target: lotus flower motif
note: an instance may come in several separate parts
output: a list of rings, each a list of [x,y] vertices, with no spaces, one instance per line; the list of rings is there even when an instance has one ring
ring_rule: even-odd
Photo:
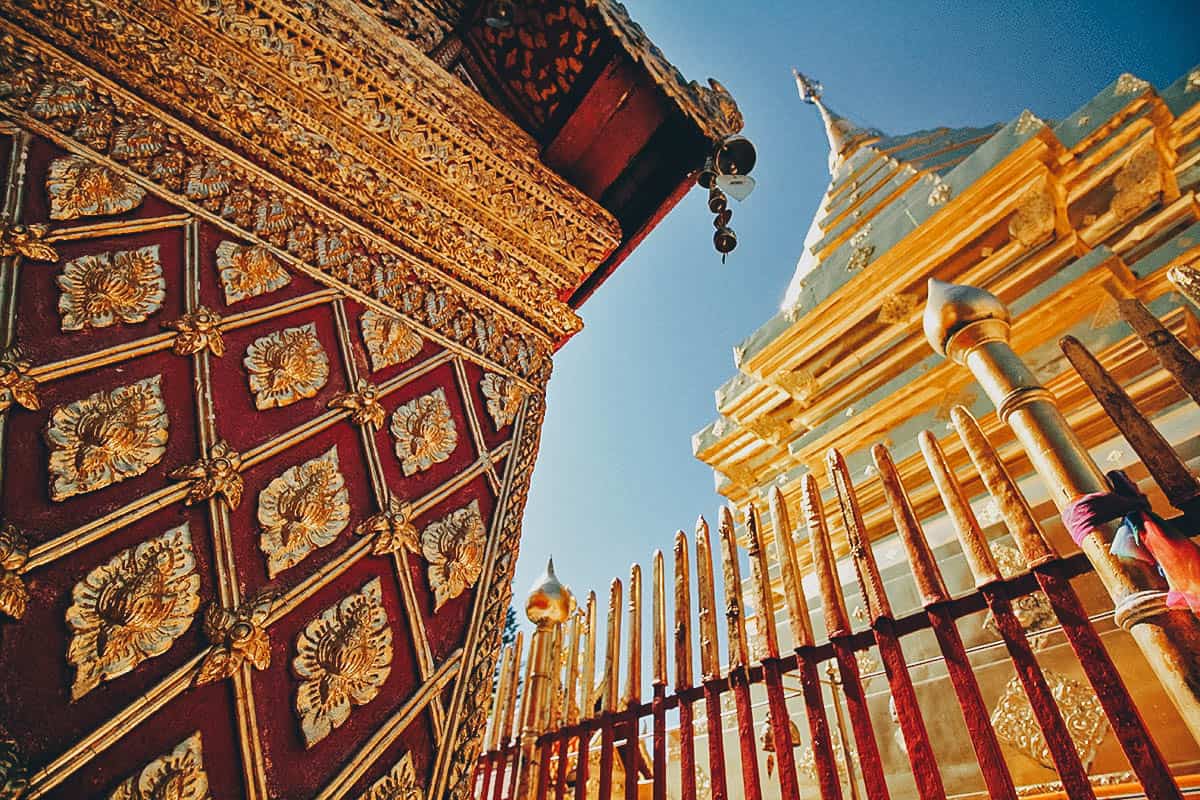
[[[524,390],[514,379],[496,374],[486,373],[479,387],[487,401],[487,409],[497,431],[513,423],[525,396]]]
[[[232,241],[222,241],[216,249],[217,265],[220,270],[220,277],[227,305],[232,304],[279,289],[290,283],[291,277],[265,246],[242,246]]]
[[[316,327],[312,322],[298,327],[282,329],[254,341],[247,349],[244,364],[249,372],[250,389],[254,392],[256,409],[262,410],[274,407],[284,407],[305,398],[314,397],[327,381],[329,376],[329,363],[317,335]]]
[[[268,559],[268,573],[271,578],[302,560],[316,549],[332,543],[348,523],[350,514],[348,491],[345,487],[345,480],[339,469],[338,453],[336,445],[324,454],[304,463],[290,468],[269,483],[259,496],[258,519],[263,528],[259,545]]]
[[[133,324],[142,322],[160,309],[166,296],[166,288],[157,244],[130,251],[108,252],[82,256],[66,263],[56,282],[61,290],[58,303],[62,330],[71,331],[112,326],[117,323]]]
[[[486,543],[486,532],[477,501],[473,500],[470,504],[427,526],[421,536],[422,552],[428,564],[428,577],[435,596],[435,611],[446,602],[460,595],[477,581],[482,569],[484,550]]]
[[[410,360],[419,353],[423,345],[422,337],[402,318],[368,309],[361,314],[360,322],[361,332],[369,354],[373,371]]]
[[[418,781],[411,753],[405,753],[397,763],[381,778],[373,784],[362,797],[361,800],[424,800],[426,794]]]
[[[88,216],[121,214],[138,206],[144,198],[146,192],[141,187],[109,168],[78,156],[68,156],[53,161],[48,172],[47,189],[50,201],[50,218],[56,220],[67,220]]]
[[[174,748],[171,752],[151,761],[138,774],[126,780],[109,796],[109,800],[211,800],[207,777],[203,766],[201,734],[197,731]]]
[[[434,464],[447,461],[458,443],[458,436],[444,390],[439,388],[428,394],[417,398],[398,407],[392,415],[391,431],[395,440],[395,453],[400,460],[404,475],[409,476],[428,469]]]

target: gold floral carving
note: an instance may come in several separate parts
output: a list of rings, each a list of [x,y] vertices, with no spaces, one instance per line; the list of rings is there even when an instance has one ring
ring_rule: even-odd
[[[380,578],[374,578],[361,589],[328,608],[308,623],[298,637],[292,667],[302,682],[296,695],[296,709],[307,748],[312,747],[348,719],[353,706],[362,706],[374,699],[389,675],[392,658],[392,634],[383,602]]]
[[[359,379],[353,392],[336,393],[328,403],[328,408],[339,408],[349,410],[351,419],[355,423],[363,426],[375,428],[381,427],[386,417],[386,409],[380,404],[378,388],[364,379]]]
[[[265,246],[243,246],[231,241],[223,241],[216,247],[216,257],[226,303],[232,304],[282,288],[290,282],[291,276]]]
[[[875,252],[875,245],[869,241],[871,230],[869,223],[858,232],[854,234],[849,241],[851,248],[851,253],[846,265],[847,271],[855,272],[864,268],[871,262]]]
[[[425,795],[417,777],[411,753],[406,752],[400,759],[383,777],[378,780],[362,795],[361,800],[425,800]]]
[[[487,402],[487,409],[497,431],[513,423],[525,397],[525,392],[517,382],[508,377],[487,372],[481,381],[480,388]]]
[[[370,357],[373,371],[377,371],[385,367],[402,363],[416,356],[422,348],[423,341],[420,335],[402,318],[368,309],[361,314],[360,323],[362,335]]]
[[[20,575],[20,571],[27,561],[29,553],[29,543],[17,528],[9,523],[2,523],[0,527],[0,612],[19,620],[25,613],[28,602],[28,592]]]
[[[145,192],[141,187],[107,167],[77,156],[67,156],[53,161],[48,172],[47,189],[50,201],[50,219],[69,220],[85,216],[112,215],[124,213],[138,206],[144,198]]]
[[[167,651],[175,639],[187,630],[199,605],[200,578],[197,573],[189,528],[186,523],[123,551],[93,570],[73,588],[73,603],[65,614],[72,636],[68,649],[68,661],[76,667],[76,675],[72,688],[72,699],[77,700],[101,683],[127,673],[144,661]]]
[[[412,521],[412,505],[391,496],[386,509],[366,519],[356,527],[355,532],[361,536],[373,536],[372,553],[376,555],[385,555],[405,550],[421,555],[421,544],[420,535]]]
[[[265,592],[246,601],[237,609],[228,609],[215,602],[207,607],[203,621],[203,630],[212,647],[200,665],[195,680],[195,686],[232,677],[245,662],[261,672],[270,665],[270,642],[265,623],[279,596],[272,592]]]
[[[392,414],[391,431],[395,440],[395,452],[401,463],[403,473],[407,476],[429,469],[433,464],[446,461],[457,446],[458,436],[452,415],[443,389],[439,388],[400,406]]]
[[[15,348],[11,348],[0,355],[0,413],[9,409],[14,403],[29,410],[38,410],[42,406],[38,396],[36,380],[28,375],[32,363],[23,358],[19,350]]]
[[[58,303],[62,330],[67,331],[107,327],[120,322],[128,324],[141,323],[161,308],[166,293],[158,245],[127,251],[116,251],[82,256],[66,263],[56,281],[61,291]]]
[[[935,208],[944,205],[948,202],[952,195],[952,190],[949,184],[939,179],[930,193],[927,199],[928,206]]]
[[[0,800],[19,800],[23,797],[28,786],[28,770],[18,744],[15,740],[3,734],[4,730],[0,729]]]
[[[0,257],[9,257],[17,255],[33,260],[42,261],[58,261],[58,255],[53,246],[45,241],[51,227],[47,224],[15,225],[0,225]]]
[[[1089,768],[1101,743],[1108,733],[1109,724],[1098,699],[1090,688],[1072,678],[1046,668],[1044,676],[1063,718],[1085,770]],[[1041,730],[1019,679],[1014,676],[1006,686],[991,716],[992,724],[999,740],[1046,767],[1053,768],[1054,763]]]
[[[1147,145],[1134,152],[1117,173],[1113,180],[1115,192],[1110,203],[1110,210],[1119,221],[1124,222],[1134,218],[1157,198],[1163,188],[1161,164],[1159,155],[1153,145]]]
[[[243,491],[243,480],[239,472],[243,458],[226,441],[222,440],[214,444],[210,457],[200,459],[195,463],[178,468],[169,473],[169,478],[189,482],[185,503],[189,505],[211,498],[220,496],[224,498],[229,508],[236,509],[240,504]]]
[[[201,733],[197,731],[178,745],[170,752],[150,762],[136,775],[126,780],[109,796],[109,800],[212,800],[203,763]]]
[[[322,455],[287,470],[268,484],[259,495],[257,516],[262,529],[259,546],[268,559],[268,573],[271,578],[304,559],[314,550],[332,543],[348,523],[350,514],[349,497],[339,465],[336,445]]]
[[[1135,76],[1130,73],[1123,73],[1118,77],[1113,94],[1119,96],[1137,93],[1149,88],[1150,84],[1146,81]]]
[[[177,320],[163,324],[165,328],[177,331],[172,347],[174,353],[178,355],[189,355],[201,352],[206,350],[216,357],[221,357],[226,350],[220,328],[221,320],[220,315],[202,305],[185,314]]]
[[[458,596],[475,583],[481,573],[486,537],[485,527],[479,511],[478,501],[473,500],[470,504],[427,526],[422,533],[421,540],[422,552],[428,564],[428,577],[435,596],[435,611],[448,601]]]
[[[144,473],[161,460],[165,452],[168,435],[168,416],[161,392],[161,376],[156,375],[125,386],[99,391],[81,400],[52,409],[44,438],[49,446],[50,497],[56,502],[75,495],[90,492]]]
[[[1053,233],[1055,225],[1055,203],[1045,187],[1038,187],[1027,193],[1022,199],[1014,215],[1009,222],[1009,234],[1025,247],[1030,247],[1043,241]]]
[[[255,405],[259,410],[290,405],[302,399],[315,396],[328,380],[329,372],[328,360],[319,340],[315,324],[307,323],[301,326],[283,329],[257,339],[248,347],[244,361],[249,374],[250,389],[255,393]]]

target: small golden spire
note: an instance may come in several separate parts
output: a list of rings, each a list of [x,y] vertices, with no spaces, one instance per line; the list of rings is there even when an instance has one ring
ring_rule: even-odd
[[[529,592],[526,605],[527,618],[536,625],[556,624],[567,621],[574,607],[574,598],[569,588],[560,583],[555,573],[553,561],[551,557],[544,572],[534,583]]]
[[[823,87],[819,82],[793,68],[793,74],[801,100],[817,107],[822,119],[830,146],[829,167],[831,175],[845,158],[849,157],[857,145],[869,138],[879,138],[880,132],[861,128],[832,111],[823,102]]]

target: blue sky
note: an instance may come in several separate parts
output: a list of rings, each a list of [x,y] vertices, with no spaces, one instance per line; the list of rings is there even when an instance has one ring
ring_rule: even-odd
[[[712,521],[719,503],[710,469],[691,457],[690,435],[715,418],[713,390],[733,374],[732,348],[775,313],[828,178],[826,141],[815,110],[799,101],[789,70],[793,65],[824,82],[826,103],[846,117],[893,135],[943,125],[979,125],[1011,120],[1027,107],[1044,118],[1063,118],[1126,70],[1163,87],[1200,62],[1200,4],[1192,2],[826,2],[625,0],[633,17],[689,79],[719,78],[737,99],[758,152],[757,191],[733,212],[739,246],[724,266],[711,246],[712,227],[703,192],[695,188],[581,310],[586,327],[557,355],[540,453],[532,484],[514,585],[519,620],[527,590],[552,553],[559,577],[583,595],[595,588],[603,611],[610,579],[640,561],[649,587],[650,554],[658,547],[669,555],[675,529],[690,531],[701,512]]]

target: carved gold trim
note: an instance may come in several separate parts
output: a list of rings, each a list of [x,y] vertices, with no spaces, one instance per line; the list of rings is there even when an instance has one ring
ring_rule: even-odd
[[[482,570],[484,549],[486,544],[486,532],[477,501],[473,499],[469,504],[428,525],[421,534],[421,547],[423,556],[428,563],[428,578],[435,597],[435,610],[440,608],[445,602],[458,596],[476,583]]]
[[[22,618],[27,608],[29,595],[20,574],[29,557],[29,543],[19,530],[9,523],[2,523],[0,527],[0,612],[16,619]]]
[[[109,796],[109,800],[211,800],[207,777],[203,766],[201,734],[197,731],[178,745],[170,752],[151,761],[136,775],[130,777],[116,788]]]
[[[199,306],[185,314],[178,320],[164,323],[164,327],[177,331],[171,347],[176,355],[190,355],[205,351],[218,358],[224,355],[225,347],[220,327],[222,318],[213,311],[204,306]]]
[[[201,459],[193,464],[178,468],[169,473],[170,478],[189,482],[184,504],[189,505],[200,501],[219,496],[223,498],[230,508],[235,509],[240,505],[243,489],[243,481],[239,471],[242,457],[223,440],[214,445],[210,457]]]
[[[0,225],[0,257],[10,257],[18,255],[30,260],[55,262],[59,257],[53,246],[47,241],[50,225],[45,223],[28,225],[19,224],[7,225]]]
[[[360,800],[425,800],[424,790],[417,778],[411,753],[406,752],[387,773],[371,785]]]
[[[235,242],[226,240],[219,243],[215,251],[220,280],[226,303],[230,305],[283,288],[291,282],[291,276],[265,247],[258,245],[243,246]]]
[[[270,482],[259,495],[257,517],[263,528],[260,537],[260,548],[268,559],[267,568],[270,579],[300,562],[316,549],[330,545],[348,524],[350,515],[349,496],[339,464],[337,445],[321,455],[291,467]]]
[[[360,327],[362,336],[370,358],[372,371],[377,371],[386,367],[408,361],[419,353],[423,346],[422,338],[402,317],[380,313],[372,309],[367,309],[360,315]]]
[[[258,338],[248,346],[243,362],[249,374],[249,383],[257,409],[261,410],[290,405],[302,399],[314,397],[329,379],[329,362],[318,336],[315,323],[309,322],[295,327],[282,329]]]
[[[439,387],[433,391],[401,405],[393,412],[390,428],[393,437],[395,454],[400,461],[403,473],[406,477],[429,469],[435,464],[448,460],[458,445],[458,434],[443,388]]]
[[[216,603],[210,603],[203,617],[203,630],[211,645],[196,674],[195,684],[199,685],[231,677],[246,663],[261,672],[270,665],[270,640],[265,626],[272,607],[278,600],[278,594],[269,591],[262,593],[235,609],[228,609]]]
[[[157,244],[132,250],[120,250],[84,255],[67,262],[56,282],[61,291],[58,303],[62,331],[69,332],[112,326],[117,323],[134,324],[142,322],[160,310],[166,295],[166,286]]]

